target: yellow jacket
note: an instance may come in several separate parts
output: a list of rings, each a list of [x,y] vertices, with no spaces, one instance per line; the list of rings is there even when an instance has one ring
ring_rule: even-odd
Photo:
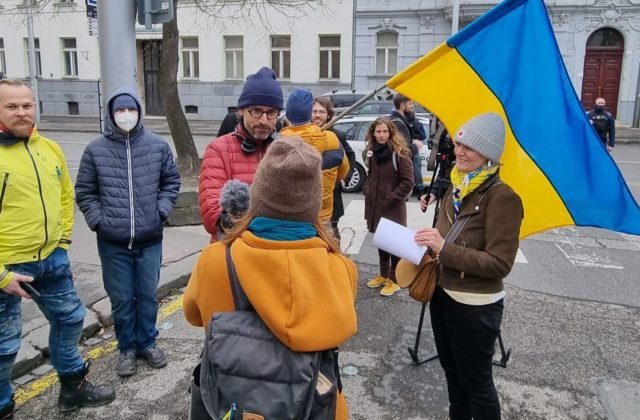
[[[29,139],[9,146],[0,146],[0,288],[5,287],[13,277],[13,273],[6,270],[5,265],[44,260],[58,247],[68,248],[71,241],[74,213],[74,202],[73,187],[62,150],[57,143],[40,135],[35,127]]]
[[[357,327],[355,304],[357,285],[357,270],[354,263],[344,256],[330,252],[326,243],[318,237],[293,241],[273,241],[260,238],[247,230],[232,244],[231,253],[240,284],[255,310],[266,325],[281,342],[294,351],[318,351],[338,347],[356,333]],[[207,327],[214,312],[234,311],[235,306],[227,272],[225,245],[217,241],[204,249],[195,266],[183,297],[183,308],[187,321],[193,325]],[[338,398],[336,420],[348,420],[345,398],[341,393]]]
[[[311,123],[297,126],[288,126],[281,130],[280,134],[284,136],[298,136],[304,139],[306,143],[312,146],[322,155],[323,185],[323,197],[320,217],[324,222],[328,222],[331,218],[333,210],[333,193],[336,182],[343,180],[348,175],[350,168],[348,159],[336,135],[329,131],[321,131],[319,127]]]

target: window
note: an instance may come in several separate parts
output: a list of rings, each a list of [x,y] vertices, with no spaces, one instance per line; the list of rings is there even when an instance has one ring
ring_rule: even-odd
[[[36,72],[36,77],[42,77],[42,71],[41,58],[39,38],[34,39],[35,50]],[[29,66],[29,48],[28,39],[25,37],[24,41],[27,63],[27,70]]]
[[[271,66],[279,79],[290,79],[291,55],[291,36],[271,36],[271,50],[272,64]]]
[[[7,77],[6,76],[6,63],[5,58],[4,43],[4,39],[0,37],[0,74],[1,72],[0,79]]]
[[[198,114],[198,106],[192,105],[186,105],[185,108],[185,113],[188,114]]]
[[[224,36],[225,61],[226,63],[226,79],[242,79],[244,74],[243,53],[243,36]]]
[[[73,101],[67,103],[68,107],[68,114],[71,115],[79,115],[79,106],[78,102],[73,102]]]
[[[398,43],[398,34],[394,32],[381,32],[377,34],[376,55],[376,74],[385,75],[397,73]]]
[[[320,35],[319,39],[320,51],[320,61],[319,59],[320,66],[319,77],[322,79],[339,79],[340,75],[340,35]]]
[[[62,47],[64,67],[64,77],[78,77],[78,56],[76,46],[76,38],[62,38]]]
[[[198,37],[184,37],[182,40],[182,50],[183,78],[199,78],[199,64]]]

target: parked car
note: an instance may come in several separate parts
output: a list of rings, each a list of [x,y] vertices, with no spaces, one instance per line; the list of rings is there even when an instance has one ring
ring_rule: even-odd
[[[371,100],[351,112],[349,115],[388,115],[392,112],[394,108],[393,101],[387,100]],[[425,108],[420,105],[416,103],[414,109],[416,116],[431,117],[431,113],[428,112]]]
[[[363,157],[363,152],[365,149],[365,139],[368,128],[380,115],[361,115],[348,117],[339,120],[334,124],[334,128],[345,133],[348,142],[355,152],[356,156],[356,164],[352,175],[348,183],[342,191],[349,193],[360,191],[364,184],[367,174],[366,166]],[[431,175],[427,169],[427,161],[430,153],[426,141],[422,142],[426,145],[420,149],[422,173],[426,183],[430,182]],[[426,133],[429,133],[430,118],[418,116],[418,120],[423,124]]]
[[[357,91],[345,90],[334,90],[334,91],[325,93],[319,96],[327,97],[329,98],[335,110],[336,114],[338,114],[366,96],[367,93]]]

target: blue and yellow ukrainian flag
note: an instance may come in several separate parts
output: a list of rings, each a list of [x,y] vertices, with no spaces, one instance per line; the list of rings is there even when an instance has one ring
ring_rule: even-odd
[[[542,0],[505,0],[389,81],[386,85],[415,100],[435,113],[452,134],[465,121],[478,114],[491,111],[503,116],[507,127],[507,136],[501,171],[502,177],[523,199],[525,217],[521,230],[521,238],[552,228],[572,225],[597,227],[640,235],[640,208],[631,194],[618,168],[591,126],[574,90],[561,57],[544,4]]]

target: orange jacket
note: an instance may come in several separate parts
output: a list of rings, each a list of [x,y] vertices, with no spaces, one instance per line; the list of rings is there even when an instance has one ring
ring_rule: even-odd
[[[355,264],[346,257],[330,252],[325,242],[318,238],[293,241],[273,241],[262,239],[247,231],[232,244],[231,253],[241,286],[261,319],[283,344],[296,351],[319,351],[339,346],[356,333],[357,327],[355,299],[357,284],[357,270]],[[214,312],[234,311],[233,298],[228,278],[224,244],[217,242],[204,249],[193,271],[185,292],[183,304],[186,319],[193,325],[207,327]],[[337,419],[348,419],[345,398],[340,394]]]
[[[323,222],[327,222],[331,219],[333,208],[333,193],[336,182],[343,180],[349,173],[350,167],[348,159],[342,147],[338,138],[333,132],[327,131],[321,131],[319,127],[310,123],[298,126],[288,126],[281,130],[280,134],[284,136],[300,136],[308,144],[314,147],[322,156],[323,190],[323,198],[320,216]]]

